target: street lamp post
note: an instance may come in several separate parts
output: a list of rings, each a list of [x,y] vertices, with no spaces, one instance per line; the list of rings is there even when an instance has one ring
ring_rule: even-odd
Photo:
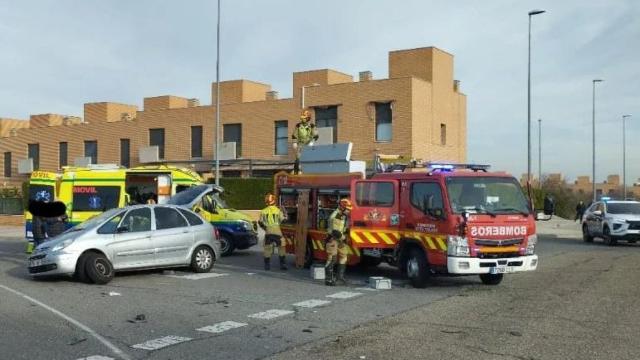
[[[527,108],[528,113],[527,116],[527,145],[528,143],[527,152],[527,182],[529,186],[531,182],[531,17],[535,15],[541,14],[545,12],[544,10],[533,10],[528,12],[528,16],[529,20],[528,25],[528,77],[527,84],[528,88],[527,95]]]
[[[539,187],[542,188],[541,165],[541,158],[542,160],[541,153],[541,140],[542,136],[541,131],[541,124],[542,120],[538,118],[538,133],[539,137],[538,162],[538,177]]]
[[[219,149],[220,118],[220,0],[217,0],[217,33],[216,37],[217,39],[216,76],[216,111],[215,136],[215,184],[219,186],[220,172]]]
[[[597,201],[596,190],[596,164],[595,160],[596,158],[595,135],[595,87],[596,83],[602,82],[602,79],[593,79],[592,82],[592,142],[592,194],[593,202]]]
[[[622,115],[623,135],[623,188],[623,200],[627,199],[626,175],[626,118],[632,116],[629,114],[627,115]]]

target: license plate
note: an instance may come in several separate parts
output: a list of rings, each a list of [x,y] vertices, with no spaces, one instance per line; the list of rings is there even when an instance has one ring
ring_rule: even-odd
[[[39,259],[35,260],[30,260],[29,265],[29,267],[35,267],[40,266],[44,264],[44,259]]]
[[[378,257],[378,258],[382,256],[382,254],[381,250],[377,249],[362,249],[361,251],[363,255],[364,255],[372,257]]]
[[[493,267],[490,269],[490,273],[492,274],[496,274],[511,273],[515,272],[515,269],[513,267],[509,266],[503,266],[501,267]]]

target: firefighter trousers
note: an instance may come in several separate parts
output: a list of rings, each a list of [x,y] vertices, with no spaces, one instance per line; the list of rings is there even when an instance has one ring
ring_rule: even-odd
[[[344,240],[337,240],[333,238],[326,242],[326,253],[327,255],[326,266],[332,266],[336,264],[343,265],[347,263],[348,252],[347,247]]]
[[[263,253],[265,258],[271,258],[274,251],[278,253],[279,256],[286,256],[286,243],[283,238],[279,235],[271,234],[266,234],[264,242],[264,251]]]

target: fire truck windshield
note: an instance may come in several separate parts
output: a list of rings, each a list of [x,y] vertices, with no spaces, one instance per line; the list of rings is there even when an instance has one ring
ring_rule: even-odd
[[[458,177],[452,176],[447,178],[447,188],[450,204],[453,212],[458,213],[466,212],[473,213],[484,213],[493,216],[500,214],[518,213],[524,215],[528,215],[530,211],[525,195],[517,181],[512,178],[488,177]]]

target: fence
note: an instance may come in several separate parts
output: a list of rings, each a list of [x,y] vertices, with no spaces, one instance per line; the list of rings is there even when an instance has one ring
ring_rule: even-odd
[[[22,198],[10,197],[5,198],[0,198],[0,214],[7,215],[22,215],[24,210],[23,206],[23,202]]]

